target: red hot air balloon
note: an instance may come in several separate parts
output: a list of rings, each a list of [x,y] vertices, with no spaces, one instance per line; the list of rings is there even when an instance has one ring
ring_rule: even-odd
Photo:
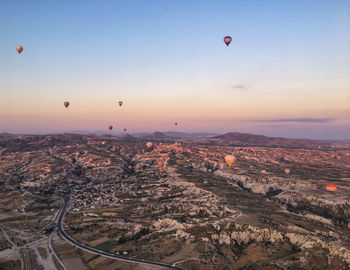
[[[334,192],[336,189],[336,185],[332,183],[330,183],[326,185],[326,189],[329,191]]]
[[[119,101],[118,104],[120,107],[124,104],[123,103],[122,101]]]
[[[176,122],[173,124],[176,126],[179,124]]]
[[[123,129],[125,133],[127,130],[126,128]]]
[[[67,101],[66,102],[65,100],[64,105],[66,108],[68,107],[70,103]]]
[[[21,46],[16,46],[16,49],[19,54],[21,54],[22,50],[23,52],[23,47]]]
[[[232,39],[230,36],[225,36],[224,38],[224,42],[227,46],[231,43]]]
[[[163,171],[164,164],[161,160],[159,163],[158,161],[158,166],[161,172],[162,171]]]
[[[109,130],[112,130],[113,128],[113,126],[108,126]]]

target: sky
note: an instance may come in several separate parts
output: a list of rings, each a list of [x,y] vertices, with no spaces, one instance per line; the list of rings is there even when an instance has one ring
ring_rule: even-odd
[[[74,130],[107,130],[107,125],[113,125],[116,132],[126,128],[130,132],[161,131],[202,132],[244,132],[274,136],[327,139],[350,139],[350,1],[332,0],[264,0],[218,0],[106,1],[85,0],[67,1],[43,0],[23,1],[0,1],[0,132],[26,133],[64,132]],[[227,34],[233,38],[228,47],[224,44],[223,39]],[[15,48],[19,45],[23,46],[23,52],[18,54]],[[67,110],[63,105],[65,100],[71,102]],[[116,106],[119,99],[124,102],[122,107]]]

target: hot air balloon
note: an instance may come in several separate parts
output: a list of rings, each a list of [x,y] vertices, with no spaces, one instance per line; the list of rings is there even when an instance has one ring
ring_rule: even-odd
[[[147,148],[150,149],[152,148],[153,144],[152,142],[147,142],[146,145]]]
[[[326,189],[329,191],[334,192],[336,189],[336,185],[332,183],[330,183],[326,185]]]
[[[173,124],[176,126],[179,124],[176,122]]]
[[[225,161],[228,165],[230,167],[233,165],[235,161],[235,157],[232,155],[226,155],[225,157]]]
[[[262,170],[261,173],[261,174],[265,175],[266,174],[266,170]]]
[[[111,130],[113,129],[113,126],[109,125],[111,126],[108,126],[108,129]]]
[[[122,130],[125,132],[128,130],[125,128]]]
[[[118,104],[120,107],[124,104],[123,103],[122,101],[119,101]]]
[[[316,207],[317,206],[317,202],[312,201],[310,204],[312,207]]]
[[[158,161],[158,166],[161,172],[163,170],[164,164],[161,160],[159,163]]]
[[[311,196],[307,196],[309,197],[306,197],[306,200],[309,202],[311,202],[313,198]]]
[[[128,169],[132,169],[132,166],[130,165],[129,164]]]
[[[274,190],[274,188],[273,187],[269,187],[269,192],[275,191]]]
[[[106,143],[104,141],[100,143],[103,145]]]
[[[232,39],[230,36],[225,36],[224,38],[224,42],[227,46],[231,43]]]
[[[19,54],[21,54],[22,50],[23,52],[23,47],[21,46],[16,46],[16,49]]]
[[[67,101],[66,102],[65,100],[64,105],[66,108],[68,107],[70,103]]]
[[[291,173],[290,172],[290,169],[286,169],[283,171],[287,174]]]
[[[348,224],[348,228],[350,229],[350,221]]]

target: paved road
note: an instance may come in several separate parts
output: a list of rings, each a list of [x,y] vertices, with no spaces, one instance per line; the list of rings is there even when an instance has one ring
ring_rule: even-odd
[[[143,264],[150,265],[160,266],[172,269],[183,270],[185,270],[176,266],[170,265],[165,263],[159,262],[150,261],[139,259],[128,257],[121,256],[111,253],[99,250],[88,246],[79,242],[74,239],[68,234],[65,232],[62,224],[67,208],[70,197],[68,195],[64,200],[64,205],[60,214],[58,221],[58,230],[63,237],[69,242],[75,246],[92,253],[106,257],[123,261],[135,263],[139,263]]]

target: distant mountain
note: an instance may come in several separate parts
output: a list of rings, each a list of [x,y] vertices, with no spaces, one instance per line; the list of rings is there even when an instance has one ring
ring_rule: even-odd
[[[270,137],[262,135],[257,135],[245,133],[232,132],[234,133],[227,133],[223,135],[215,136],[208,139],[208,143],[216,145],[239,146],[245,146],[268,147],[295,148],[304,148],[308,149],[325,148],[340,148],[335,141],[322,140],[300,139],[296,139],[276,137]]]
[[[107,134],[106,132],[108,131],[105,130],[94,131],[80,130],[74,130],[70,131],[66,131],[65,133],[74,134],[91,135],[104,135],[109,134],[113,136],[117,136],[122,134],[124,133],[118,132],[110,131],[109,130]]]
[[[119,140],[128,141],[135,141],[139,140],[139,139],[129,134],[124,134],[126,135],[120,136],[118,138]]]
[[[143,138],[148,139],[172,139],[172,138],[161,132],[157,131],[156,132],[149,134],[144,135],[146,136],[142,136]]]
[[[1,133],[0,132],[0,137],[6,137],[15,136],[13,134],[5,132]]]
[[[135,136],[138,137],[153,139],[165,139],[184,138],[193,139],[206,138],[212,136],[219,135],[215,133],[203,133],[197,132],[199,133],[194,133],[178,132],[174,131],[158,132],[159,131],[152,133],[145,133],[147,132],[140,133],[136,133]]]
[[[187,133],[181,132],[167,131],[169,132],[164,132],[165,135],[170,137],[183,138],[194,138],[192,139],[199,138],[204,138],[214,136],[219,134],[213,133],[199,133],[201,132],[195,133]]]

